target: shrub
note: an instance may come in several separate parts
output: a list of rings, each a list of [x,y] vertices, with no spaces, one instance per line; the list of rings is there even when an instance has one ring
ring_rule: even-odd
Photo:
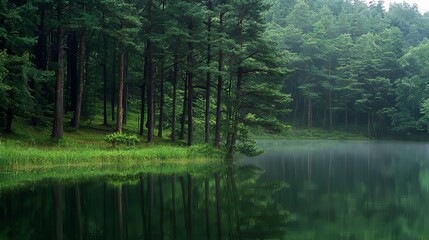
[[[132,146],[137,144],[140,140],[139,139],[136,135],[131,135],[129,136],[124,133],[116,132],[115,133],[107,135],[105,138],[105,141],[111,143],[113,147],[118,146],[116,145],[124,144],[128,146]]]

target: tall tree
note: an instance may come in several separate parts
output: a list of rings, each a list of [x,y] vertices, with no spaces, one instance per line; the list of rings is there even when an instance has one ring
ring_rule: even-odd
[[[116,122],[115,130],[121,133],[123,126],[123,99],[124,89],[125,67],[125,54],[130,49],[137,49],[137,45],[134,41],[138,28],[142,25],[136,10],[135,5],[129,3],[103,2],[102,9],[107,16],[106,19],[109,28],[104,30],[106,34],[115,39],[119,46],[119,79],[117,92],[118,98]],[[115,53],[116,45],[115,43],[113,61],[115,65],[116,54]],[[112,66],[113,70],[118,66],[113,66]],[[113,107],[112,109],[112,115],[113,113]]]
[[[145,30],[145,32],[149,37],[146,41],[145,58],[147,62],[146,70],[145,75],[147,86],[147,130],[148,128],[147,139],[149,143],[153,140],[154,128],[154,89],[153,70],[152,47],[152,40],[150,37],[152,31],[152,6],[153,8],[152,0],[148,0],[146,4],[147,24]]]
[[[57,64],[58,64],[55,75],[56,75],[56,86],[54,118],[53,124],[53,128],[51,136],[56,139],[61,139],[63,134],[63,129],[64,107],[64,59],[65,55],[64,50],[64,33],[63,16],[62,18],[63,12],[63,4],[64,4],[62,0],[57,0],[57,19],[59,23],[57,30]]]
[[[193,103],[194,98],[193,91],[194,91],[193,86],[193,76],[194,74],[192,68],[191,70],[191,66],[193,66],[194,60],[194,52],[192,40],[188,41],[188,52],[189,50],[187,62],[188,64],[188,69],[186,74],[187,76],[187,85],[188,99],[187,103],[188,123],[188,146],[191,146],[193,143]],[[194,24],[192,20],[190,20],[188,28],[189,30],[190,40],[191,38],[192,39]]]
[[[30,86],[35,89],[35,83],[41,80],[39,76],[43,73],[37,70],[32,63],[28,53],[32,48],[36,38],[31,35],[31,30],[37,28],[33,22],[36,16],[36,10],[32,4],[27,4],[19,2],[5,1],[0,4],[0,58],[2,62],[0,66],[0,118],[3,118],[3,113],[6,113],[5,132],[12,132],[12,124],[14,116],[19,113],[23,116],[34,116],[33,107],[35,108],[34,97],[30,92]]]
[[[124,90],[123,92],[124,86],[124,58],[125,52],[123,43],[120,43],[120,50],[119,57],[120,61],[119,65],[120,65],[119,71],[119,75],[118,96],[117,112],[116,123],[116,131],[118,132],[122,132],[123,124],[123,96]]]
[[[222,99],[223,83],[224,57],[223,48],[222,44],[223,44],[222,38],[224,31],[224,17],[226,12],[225,7],[225,1],[221,1],[219,4],[219,27],[218,31],[221,37],[220,36],[218,55],[218,69],[217,84],[216,107],[216,114],[215,137],[215,147],[220,149],[221,133],[222,110]]]
[[[208,12],[207,23],[207,67],[208,67],[206,79],[206,84],[205,105],[205,143],[209,143],[210,139],[210,105],[211,85],[211,73],[210,66],[212,57],[211,54],[211,41],[212,35],[211,37],[212,23],[212,16],[211,16],[213,8],[213,4],[211,0],[208,0],[206,5],[207,5]]]
[[[161,70],[160,77],[160,93],[159,106],[160,110],[159,114],[158,131],[158,137],[162,138],[163,132],[164,114],[164,105],[165,101],[164,90],[165,71],[164,66],[164,59],[162,59],[161,61],[160,72]]]
[[[80,33],[79,42],[79,64],[80,62],[79,69],[79,79],[77,91],[78,92],[77,96],[72,124],[75,129],[78,129],[80,124],[81,113],[82,107],[83,90],[85,74],[85,62],[86,48],[85,44],[86,39],[85,34],[86,36],[86,29],[82,28]]]
[[[272,85],[279,84],[274,79],[270,79],[269,76],[274,76],[278,79],[283,79],[279,76],[284,72],[281,68],[282,62],[280,56],[276,54],[275,45],[267,41],[263,36],[265,32],[265,27],[262,14],[268,7],[265,3],[255,0],[243,2],[241,1],[233,2],[233,9],[238,9],[231,15],[231,24],[227,31],[230,37],[234,42],[233,46],[234,50],[229,53],[232,60],[229,67],[233,77],[229,78],[228,99],[229,108],[228,113],[227,134],[226,138],[227,144],[227,153],[229,157],[233,156],[237,148],[237,141],[246,142],[246,138],[244,134],[240,135],[240,124],[246,121],[245,114],[269,111],[273,112],[277,104],[282,105],[286,104],[289,100],[288,96],[280,93],[280,88],[267,88],[263,79],[266,81],[270,80]],[[255,99],[259,99],[257,107]],[[270,103],[263,101],[270,99]]]

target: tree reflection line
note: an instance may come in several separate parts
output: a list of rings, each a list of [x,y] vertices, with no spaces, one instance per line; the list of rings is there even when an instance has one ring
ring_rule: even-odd
[[[138,180],[133,183],[128,180],[124,182],[103,183],[99,188],[101,193],[93,204],[93,212],[81,214],[92,207],[84,207],[88,202],[89,191],[82,193],[80,185],[71,187],[57,185],[53,187],[53,205],[55,217],[55,239],[119,239],[123,240],[139,238],[148,239],[234,239],[243,236],[249,237],[252,231],[256,231],[255,223],[261,222],[266,216],[259,216],[262,206],[269,196],[259,187],[250,186],[259,178],[259,175],[252,180],[242,178],[238,184],[236,169],[231,167],[224,172],[216,172],[211,180],[207,177],[195,177],[189,174],[180,176],[173,175],[167,176],[148,174],[138,176]],[[62,224],[65,220],[62,211],[73,212],[74,207],[76,225],[72,224],[65,232]],[[69,189],[73,196],[74,206],[61,205],[66,200],[61,193]],[[261,203],[252,204],[253,198],[265,198]],[[257,209],[256,213],[246,213],[246,208]],[[251,192],[245,193],[250,190],[262,192],[258,194]],[[99,210],[97,203],[98,199],[102,201]],[[180,187],[181,194],[176,194],[177,187]],[[182,208],[176,208],[182,202]],[[139,209],[136,216],[134,209]],[[135,224],[139,225],[136,232]],[[246,196],[252,197],[246,200]],[[129,222],[133,227],[129,228]],[[100,216],[99,222],[96,217]],[[102,214],[92,214],[99,212]]]

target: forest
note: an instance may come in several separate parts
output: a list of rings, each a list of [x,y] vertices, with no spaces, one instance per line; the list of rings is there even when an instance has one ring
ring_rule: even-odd
[[[2,0],[0,7],[0,125],[7,132],[13,132],[15,121],[25,122],[18,127],[38,126],[52,129],[52,139],[61,139],[65,130],[76,131],[83,125],[101,126],[110,131],[138,133],[152,143],[155,136],[184,141],[190,146],[196,143],[206,143],[225,148],[231,155],[236,149],[249,150],[254,142],[249,137],[252,130],[261,126],[267,133],[278,133],[293,128],[321,128],[329,130],[358,131],[370,138],[389,136],[425,135],[428,129],[429,117],[429,13],[421,14],[417,7],[404,3],[390,5],[389,11],[383,9],[383,1],[372,2],[340,0],[231,0],[179,1],[157,0],[136,1],[92,0],[69,1],[63,0],[20,0],[10,1]],[[138,128],[127,127],[128,122],[137,122]]]
[[[371,138],[380,138],[387,135],[400,136],[427,133],[428,115],[428,97],[426,93],[428,88],[429,46],[429,13],[420,14],[418,7],[403,3],[390,5],[389,11],[384,10],[382,1],[371,1],[368,5],[363,1],[299,1],[274,1],[273,6],[267,15],[267,31],[287,55],[288,62],[287,66],[292,72],[286,79],[282,91],[291,94],[294,102],[289,106],[294,112],[286,119],[295,126],[311,128],[320,127],[331,130],[338,128],[346,131],[359,128]]]
[[[353,0],[0,0],[0,239],[260,239],[323,240],[341,239],[384,240],[429,239],[429,142],[429,13],[405,2],[392,4],[387,9],[383,1]]]

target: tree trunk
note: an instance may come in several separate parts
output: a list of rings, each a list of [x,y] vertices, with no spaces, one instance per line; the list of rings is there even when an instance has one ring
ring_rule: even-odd
[[[83,90],[83,86],[85,75],[85,55],[86,51],[85,46],[85,34],[86,30],[82,28],[79,41],[80,48],[79,59],[80,66],[79,69],[79,80],[77,90],[77,97],[75,107],[74,116],[72,122],[73,128],[78,129],[80,124],[81,110],[82,106]]]
[[[226,141],[225,146],[226,144],[227,150],[231,145],[232,135],[233,129],[232,131],[233,122],[233,118],[232,120],[233,114],[233,104],[230,103],[233,102],[232,95],[232,84],[233,80],[230,78],[228,82],[228,84],[226,92],[226,98],[229,103],[230,104],[226,104],[226,124],[225,129],[226,135],[225,139]]]
[[[154,118],[154,98],[153,94],[154,90],[153,75],[152,58],[151,51],[151,41],[147,39],[147,48],[146,50],[148,55],[147,56],[148,63],[147,68],[147,85],[148,83],[147,90],[147,110],[148,108],[147,117],[148,117],[147,124],[148,134],[147,138],[149,142],[153,141]]]
[[[107,52],[108,47],[107,40],[107,39],[105,35],[103,35],[103,70],[102,68],[103,74],[103,125],[106,127],[108,123],[107,120],[107,76],[107,57],[108,59]]]
[[[116,72],[115,70],[117,66],[116,65],[116,44],[114,41],[113,48],[113,55],[112,74],[112,83],[111,102],[111,117],[112,121],[115,121],[115,116],[116,116],[115,112],[116,92]]]
[[[177,95],[177,80],[178,70],[178,66],[177,51],[175,54],[173,69],[173,97],[172,102],[173,100],[172,106],[172,124],[171,137],[172,141],[176,141],[176,128],[177,120],[176,115]]]
[[[187,72],[188,80],[188,130],[188,146],[192,146],[193,144],[193,72],[188,67],[188,74]],[[188,56],[188,66],[193,66],[193,43],[190,41],[188,44],[189,55]],[[190,36],[192,40],[192,38],[193,25],[192,21],[189,25]]]
[[[70,90],[68,92],[66,102],[67,103],[71,104],[67,107],[66,105],[66,110],[72,111],[76,111],[76,105],[78,96],[79,80],[78,71],[79,73],[78,66],[78,59],[77,55],[79,51],[79,46],[75,30],[69,33],[67,40],[67,49],[66,53],[67,57],[67,80],[68,82],[66,86],[69,86]],[[73,120],[72,118],[71,126],[74,126]]]
[[[128,52],[125,52],[124,57],[124,99],[122,100],[122,104],[124,113],[123,116],[122,123],[126,125],[127,124],[128,116],[128,79],[129,67],[129,63]]]
[[[125,93],[124,94],[125,96],[123,100],[123,112],[124,110],[123,119],[123,124],[127,125],[128,109],[129,91],[128,79],[129,73],[129,56],[128,52],[126,52],[124,58],[125,58],[124,61],[125,66],[124,71],[124,78],[125,90],[124,88]]]
[[[240,65],[237,70],[237,79],[235,92],[234,97],[234,103],[231,109],[232,111],[228,114],[231,119],[227,120],[229,125],[232,119],[232,132],[229,130],[227,135],[231,135],[231,138],[228,137],[228,143],[229,141],[228,148],[227,156],[231,161],[235,153],[236,148],[236,144],[238,136],[238,129],[240,113],[241,101],[241,88],[244,76],[243,69]],[[239,42],[240,50],[244,49],[243,48],[243,19],[241,18],[238,23],[239,31],[239,35],[240,37]],[[232,94],[232,81],[230,81],[229,90],[229,94]],[[230,95],[230,99],[232,99],[231,97]]]
[[[53,128],[51,137],[55,139],[61,139],[63,134],[63,126],[64,104],[63,100],[64,94],[64,26],[61,24],[57,30],[57,49],[58,55],[57,59],[58,67],[56,71],[56,89],[54,119],[53,124]],[[59,0],[57,8],[58,14],[58,19],[61,23],[62,8],[62,2],[63,1]]]
[[[116,131],[118,132],[122,132],[123,124],[123,101],[124,73],[124,48],[122,42],[120,45],[120,74],[118,92],[117,116],[116,120]]]
[[[144,79],[141,89],[141,104],[140,121],[140,127],[139,131],[140,135],[142,135],[144,134],[145,116],[145,103],[146,83]]]
[[[207,65],[209,69],[207,72],[206,81],[206,87],[205,106],[205,143],[208,144],[210,140],[210,106],[211,74],[210,70],[211,58],[211,22],[212,20],[210,15],[208,18],[207,27],[208,35],[207,56]],[[209,7],[208,5],[209,10],[211,10],[211,1],[209,1],[208,3]]]
[[[147,42],[146,47],[146,51],[148,63],[147,68],[148,66],[147,72],[148,70],[148,79],[147,83],[148,85],[147,92],[148,102],[147,100],[148,114],[148,121],[147,125],[148,131],[148,137],[147,135],[148,142],[153,142],[154,122],[154,84],[153,80],[152,51],[152,43],[151,39],[148,39]],[[152,0],[148,0],[147,3],[146,10],[147,8],[148,20],[149,23],[146,29],[146,33],[149,34],[151,33],[152,10]]]
[[[162,138],[163,132],[163,127],[164,103],[164,77],[165,79],[164,70],[164,63],[162,63],[161,66],[161,70],[160,89],[160,110],[159,114],[158,133],[158,137]]]
[[[88,44],[86,47],[85,62],[85,69],[84,73],[85,85],[88,89],[92,89],[92,86],[98,86],[96,80],[97,82],[97,78],[92,79],[93,81],[91,82],[91,78],[89,78],[90,74],[90,52]],[[96,109],[97,101],[98,100],[94,93],[88,92],[87,97],[89,103],[87,105],[88,116],[90,121],[89,124],[91,124],[96,114],[95,113]]]
[[[140,135],[143,135],[144,133],[144,129],[146,125],[145,120],[145,115],[146,97],[146,90],[147,92],[146,86],[148,82],[148,77],[149,73],[148,72],[149,66],[149,62],[148,58],[149,56],[147,50],[147,48],[144,57],[144,75],[142,84],[141,89],[141,100],[140,125]]]
[[[216,148],[220,148],[220,135],[221,130],[222,108],[222,100],[223,82],[223,78],[222,74],[223,68],[223,55],[222,46],[220,45],[218,56],[218,74],[217,89],[216,110],[216,116],[215,137],[215,146]],[[223,19],[225,12],[224,14],[223,12],[219,14],[219,33],[223,33]]]
[[[187,112],[188,92],[188,86],[187,81],[188,83],[188,79],[187,74],[184,81],[184,93],[183,104],[181,120],[181,126],[180,130],[179,139],[182,140],[184,139],[185,129],[185,125]]]
[[[237,81],[235,97],[235,104],[232,115],[233,123],[232,127],[231,140],[229,141],[228,150],[228,157],[231,158],[233,157],[237,140],[238,134],[238,128],[240,111],[241,99],[241,87],[243,79],[243,71],[242,67],[238,67],[237,77]]]
[[[123,112],[124,110],[123,119],[123,124],[127,125],[128,108],[129,91],[129,86],[127,82],[125,85],[124,91],[125,91],[124,95],[123,104]]]

